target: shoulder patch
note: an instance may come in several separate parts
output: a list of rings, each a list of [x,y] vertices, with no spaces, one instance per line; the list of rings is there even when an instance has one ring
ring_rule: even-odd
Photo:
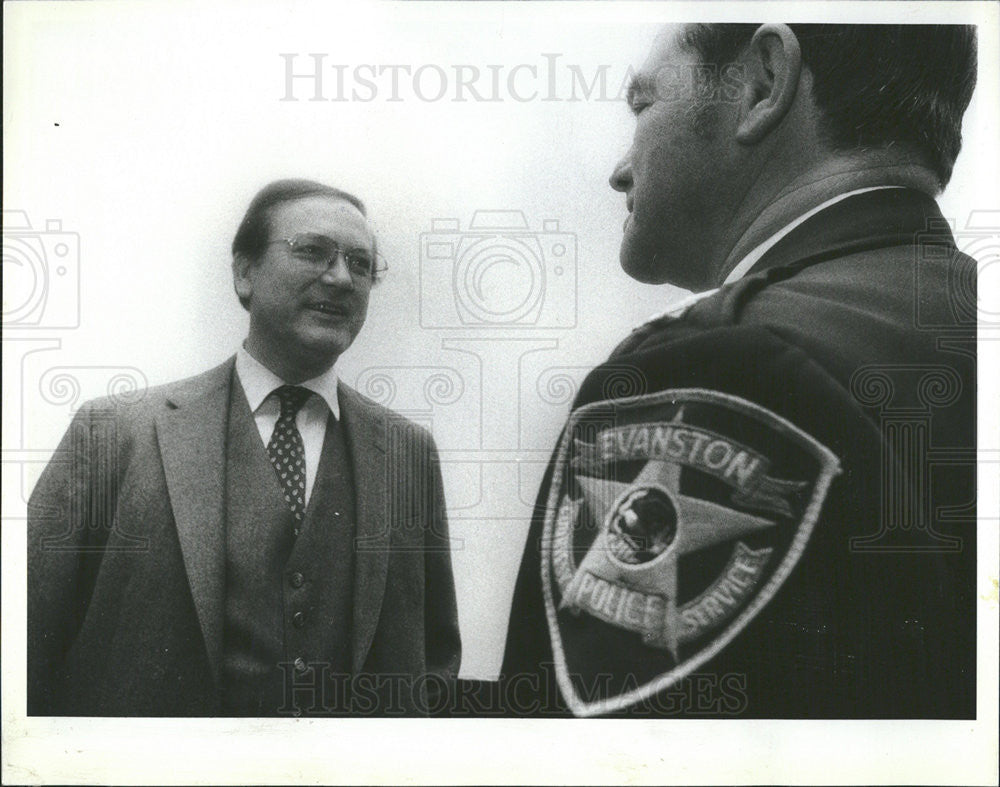
[[[743,399],[710,390],[682,389],[585,405],[572,413],[559,445],[542,538],[542,581],[559,689],[576,717],[615,713],[669,688],[725,648],[774,596],[802,555],[840,462],[830,450],[780,416]]]

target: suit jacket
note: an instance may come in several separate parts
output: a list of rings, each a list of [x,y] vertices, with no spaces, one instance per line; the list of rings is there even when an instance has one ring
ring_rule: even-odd
[[[932,198],[904,188],[852,196],[816,214],[776,243],[747,276],[675,315],[665,316],[640,328],[583,381],[559,447],[543,481],[514,596],[504,664],[506,710],[518,714],[816,717],[975,717],[975,261],[960,253]],[[667,570],[660,571],[612,532],[672,506],[680,511],[656,539],[701,538],[699,544],[662,552]],[[657,439],[669,472],[659,475],[660,492],[642,488],[638,468],[656,453]],[[627,496],[605,504],[586,491],[612,467]],[[599,540],[635,564],[623,566],[595,552]],[[571,584],[584,569],[593,572],[586,585]],[[568,548],[558,541],[570,529]]]
[[[234,363],[233,358],[204,374],[119,400],[101,399],[81,407],[28,502],[28,713],[78,715],[211,715],[219,713],[219,672],[222,655],[225,599],[225,438]],[[443,492],[436,450],[429,433],[340,384],[341,419],[354,469],[357,522],[351,654],[354,673],[368,676],[364,710],[369,713],[422,714],[441,709],[458,668],[460,648]],[[387,685],[377,679],[390,674],[403,685]]]

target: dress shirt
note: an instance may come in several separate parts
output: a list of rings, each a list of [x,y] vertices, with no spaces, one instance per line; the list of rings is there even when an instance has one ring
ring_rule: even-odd
[[[332,413],[339,420],[338,377],[332,366],[328,371],[316,377],[298,384],[314,392],[296,414],[296,425],[303,440],[306,468],[305,500],[307,505],[313,487],[324,442],[328,415]],[[277,388],[287,383],[253,357],[242,345],[236,354],[236,373],[254,417],[262,442],[266,446],[269,442],[280,413],[280,404],[276,397],[268,396]]]

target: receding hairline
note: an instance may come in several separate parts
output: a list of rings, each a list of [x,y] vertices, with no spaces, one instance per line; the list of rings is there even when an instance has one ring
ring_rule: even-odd
[[[331,194],[321,193],[314,193],[292,196],[286,199],[282,199],[267,207],[266,211],[271,215],[278,209],[284,206],[312,200],[317,200],[331,203],[344,205],[352,209],[356,212],[368,223],[369,219],[365,206],[357,203],[349,197]]]
[[[377,254],[377,237],[364,202],[354,194],[317,181],[302,179],[281,179],[269,183],[257,192],[247,209],[234,237],[231,247],[233,257],[247,257],[255,260],[262,251],[268,237],[271,233],[274,211],[286,204],[292,204],[314,197],[325,198],[334,204],[345,203],[351,206],[362,216],[371,239],[371,249]]]
[[[370,220],[364,207],[356,204],[350,199],[335,195],[318,193],[299,196],[278,202],[268,208],[266,214],[266,221],[272,231],[276,213],[285,206],[312,200],[318,200],[345,206],[360,216],[366,231],[370,237],[370,242],[374,247],[375,241],[375,233]]]

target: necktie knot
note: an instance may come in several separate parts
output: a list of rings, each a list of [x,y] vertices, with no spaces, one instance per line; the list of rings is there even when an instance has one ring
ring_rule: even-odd
[[[278,397],[280,405],[280,418],[284,420],[290,420],[295,418],[298,412],[310,396],[312,392],[308,389],[299,386],[283,385],[273,391],[272,394]]]

